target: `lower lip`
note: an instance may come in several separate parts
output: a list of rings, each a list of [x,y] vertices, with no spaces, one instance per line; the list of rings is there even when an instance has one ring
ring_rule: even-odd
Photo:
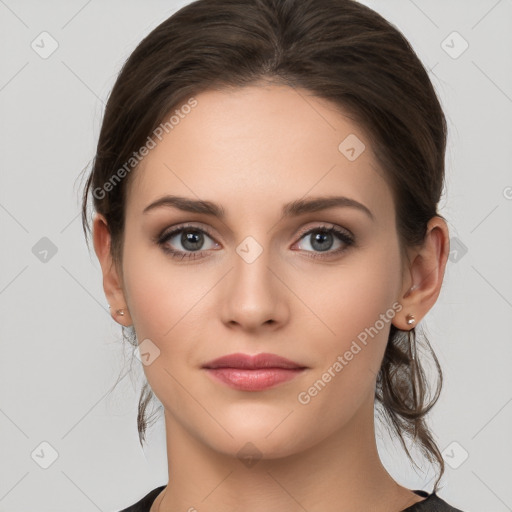
[[[209,374],[233,388],[246,391],[259,391],[267,389],[292,379],[301,373],[305,369],[289,369],[279,368],[257,369],[252,370],[231,368],[217,368],[215,369],[207,369]]]

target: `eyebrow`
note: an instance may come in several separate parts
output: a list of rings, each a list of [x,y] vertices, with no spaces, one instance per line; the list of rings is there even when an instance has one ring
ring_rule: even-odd
[[[336,207],[349,207],[357,209],[363,212],[373,220],[375,219],[371,211],[363,204],[353,199],[343,196],[321,196],[305,199],[299,199],[285,204],[282,209],[282,214],[281,218],[286,218]],[[225,211],[222,206],[207,200],[198,200],[180,196],[170,195],[166,195],[153,202],[144,208],[143,213],[162,207],[173,207],[183,211],[202,214],[210,215],[221,219],[225,219]]]

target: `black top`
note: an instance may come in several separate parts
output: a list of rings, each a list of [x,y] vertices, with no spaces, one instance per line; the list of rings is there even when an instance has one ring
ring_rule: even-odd
[[[451,506],[434,493],[429,495],[426,491],[418,490],[412,491],[422,497],[428,498],[405,509],[401,512],[462,512],[461,510]],[[149,512],[154,501],[158,495],[166,486],[164,485],[153,490],[135,504],[119,512]]]

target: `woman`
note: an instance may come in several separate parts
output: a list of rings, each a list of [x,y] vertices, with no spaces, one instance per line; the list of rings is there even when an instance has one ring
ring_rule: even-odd
[[[142,443],[146,427],[145,408],[154,393],[164,407],[170,484],[154,489],[126,512],[217,511],[457,511],[436,494],[444,468],[442,456],[424,420],[440,393],[441,370],[426,338],[416,340],[416,328],[435,303],[440,292],[449,249],[448,227],[436,208],[444,185],[445,118],[425,69],[404,37],[377,13],[352,0],[200,0],[181,9],[150,33],[129,57],[117,79],[107,104],[93,168],[83,194],[83,226],[87,235],[87,199],[92,194],[96,213],[93,223],[94,247],[102,268],[104,289],[115,321],[132,330],[148,382],[140,398],[138,424]],[[377,451],[374,426],[374,406],[388,419],[407,452],[405,438],[412,437],[427,459],[439,465],[439,474],[432,493],[401,487],[383,467]],[[421,341],[440,374],[434,394],[430,393],[422,366]]]

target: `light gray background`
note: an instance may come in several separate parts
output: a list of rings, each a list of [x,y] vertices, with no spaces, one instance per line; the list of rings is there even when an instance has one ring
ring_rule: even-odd
[[[122,349],[120,328],[109,316],[98,263],[92,250],[88,254],[79,220],[79,172],[92,159],[107,95],[124,60],[146,34],[186,2],[153,0],[57,1],[0,0],[0,139],[2,143],[0,201],[1,250],[0,261],[0,512],[41,511],[116,511],[133,503],[155,487],[168,483],[163,420],[150,431],[148,448],[140,449],[136,426],[136,407],[143,374],[138,361],[112,394],[108,394],[121,370],[128,367],[129,352]],[[446,375],[442,397],[430,416],[430,424],[448,463],[441,497],[467,512],[512,511],[512,403],[511,340],[512,300],[512,0],[384,0],[363,2],[381,13],[407,36],[430,72],[448,118],[447,188],[440,211],[448,219],[454,248],[439,301],[423,322]],[[386,440],[378,445],[391,475],[410,488],[431,490],[433,472],[423,475],[412,470],[403,454]],[[51,41],[40,42],[44,30],[59,43],[56,51],[44,60],[31,46],[32,41],[49,50]],[[46,236],[58,249],[43,262],[38,243]],[[47,442],[58,452],[58,459],[46,470],[38,465],[51,451],[40,443]],[[470,45],[459,57],[465,41]]]

